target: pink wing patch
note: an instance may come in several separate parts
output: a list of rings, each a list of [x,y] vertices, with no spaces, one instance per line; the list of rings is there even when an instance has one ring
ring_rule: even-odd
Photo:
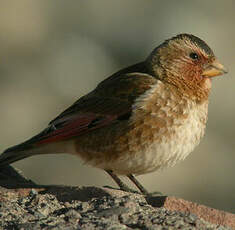
[[[58,123],[59,127],[58,130],[55,124],[54,130],[53,130],[41,137],[41,141],[40,139],[36,144],[38,145],[48,143],[65,140],[73,137],[78,136],[90,131],[104,126],[110,123],[114,120],[115,120],[117,116],[111,115],[106,116],[95,114],[90,113],[87,113],[83,114],[78,114],[69,118],[67,116],[65,121],[61,120],[59,124]],[[53,125],[52,123],[52,127],[53,129]]]

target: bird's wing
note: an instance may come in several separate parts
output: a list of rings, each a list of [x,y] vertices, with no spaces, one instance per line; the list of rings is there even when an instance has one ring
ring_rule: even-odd
[[[132,73],[130,74],[119,75],[111,80],[107,80],[107,79],[99,84],[96,89],[87,95],[81,98],[70,107],[49,123],[49,126],[45,132],[37,136],[32,140],[38,144],[47,143],[64,140],[75,137],[110,124],[118,121],[128,119],[131,114],[134,101],[154,84],[156,83],[156,79],[149,75],[141,73]]]
[[[4,152],[1,156],[5,155],[10,152],[15,152],[27,150],[44,143],[49,143],[66,140],[86,133],[102,127],[110,125],[114,122],[118,122],[122,120],[128,119],[131,114],[134,101],[154,84],[157,82],[157,79],[147,74],[148,72],[143,61],[142,62],[126,68],[112,75],[99,84],[92,92],[82,97],[48,124],[50,125],[37,135],[20,144],[7,149]]]

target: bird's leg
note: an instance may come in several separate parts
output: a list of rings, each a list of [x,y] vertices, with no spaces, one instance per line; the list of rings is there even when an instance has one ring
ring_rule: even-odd
[[[119,186],[121,190],[128,192],[133,192],[133,190],[129,188],[126,184],[122,182],[120,178],[115,174],[114,174],[112,170],[105,170],[112,178],[118,185]]]
[[[141,192],[141,193],[145,195],[149,195],[148,191],[144,188],[136,178],[131,174],[127,175],[127,176],[136,186]]]

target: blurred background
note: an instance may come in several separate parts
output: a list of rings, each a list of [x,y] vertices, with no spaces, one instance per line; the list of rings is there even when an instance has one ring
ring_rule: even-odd
[[[217,0],[199,1],[159,1],[155,0],[143,1],[139,0],[119,1],[99,0],[59,1],[23,1],[2,1],[0,11],[0,101],[1,105],[0,114],[1,119],[0,146],[0,152],[9,147],[25,140],[45,128],[48,122],[70,105],[77,99],[91,90],[102,80],[121,68],[125,67],[145,59],[154,47],[160,44],[163,40],[182,32],[191,33],[200,37],[208,43],[222,62],[230,70],[227,75],[214,79],[213,88],[210,99],[209,120],[205,137],[198,148],[183,162],[173,167],[160,172],[156,172],[138,177],[144,186],[151,191],[160,191],[165,194],[179,197],[235,213],[235,166],[235,118],[235,72],[234,68],[235,44],[235,32],[234,28],[235,20],[235,1],[230,0],[224,1]],[[88,186],[101,186],[105,185],[116,186],[110,177],[102,171],[82,164],[81,159],[68,155],[47,155],[37,156],[15,163],[14,166],[18,168],[29,178],[41,184],[58,184]]]

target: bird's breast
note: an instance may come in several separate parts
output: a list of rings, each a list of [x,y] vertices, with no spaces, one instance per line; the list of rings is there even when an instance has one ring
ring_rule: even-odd
[[[113,170],[118,174],[142,174],[157,170],[168,166],[172,166],[179,161],[184,159],[198,144],[204,133],[207,117],[207,111],[208,103],[206,100],[203,104],[198,104],[185,98],[181,98],[180,96],[173,92],[160,82],[159,84],[155,85],[137,100],[133,106],[133,111],[129,121],[124,121],[113,125],[102,130],[98,130],[93,134],[94,138],[90,137],[85,139],[86,144],[89,140],[92,144],[82,148],[84,158],[88,163],[100,168]]]
[[[120,174],[126,174],[130,173],[141,174],[157,170],[165,167],[172,166],[179,161],[184,159],[199,143],[202,136],[203,136],[207,118],[208,103],[207,101],[201,104],[198,104],[185,98],[182,98],[173,92],[160,82],[160,84],[154,86],[137,100],[133,108],[133,114],[130,120],[130,129],[122,136],[117,141],[114,148],[116,151],[118,157],[112,160],[109,167]]]
[[[196,106],[188,111],[185,108],[185,113],[180,114],[182,115],[175,116],[162,112],[161,111],[162,117],[154,113],[150,115],[149,119],[144,120],[145,132],[143,128],[142,134],[139,138],[139,143],[142,142],[141,148],[134,155],[136,158],[135,166],[136,164],[136,174],[141,174],[157,170],[166,167],[175,165],[179,161],[183,160],[187,155],[193,151],[195,147],[199,144],[200,140],[204,134],[205,126],[207,118],[207,106],[205,103],[204,105]]]

